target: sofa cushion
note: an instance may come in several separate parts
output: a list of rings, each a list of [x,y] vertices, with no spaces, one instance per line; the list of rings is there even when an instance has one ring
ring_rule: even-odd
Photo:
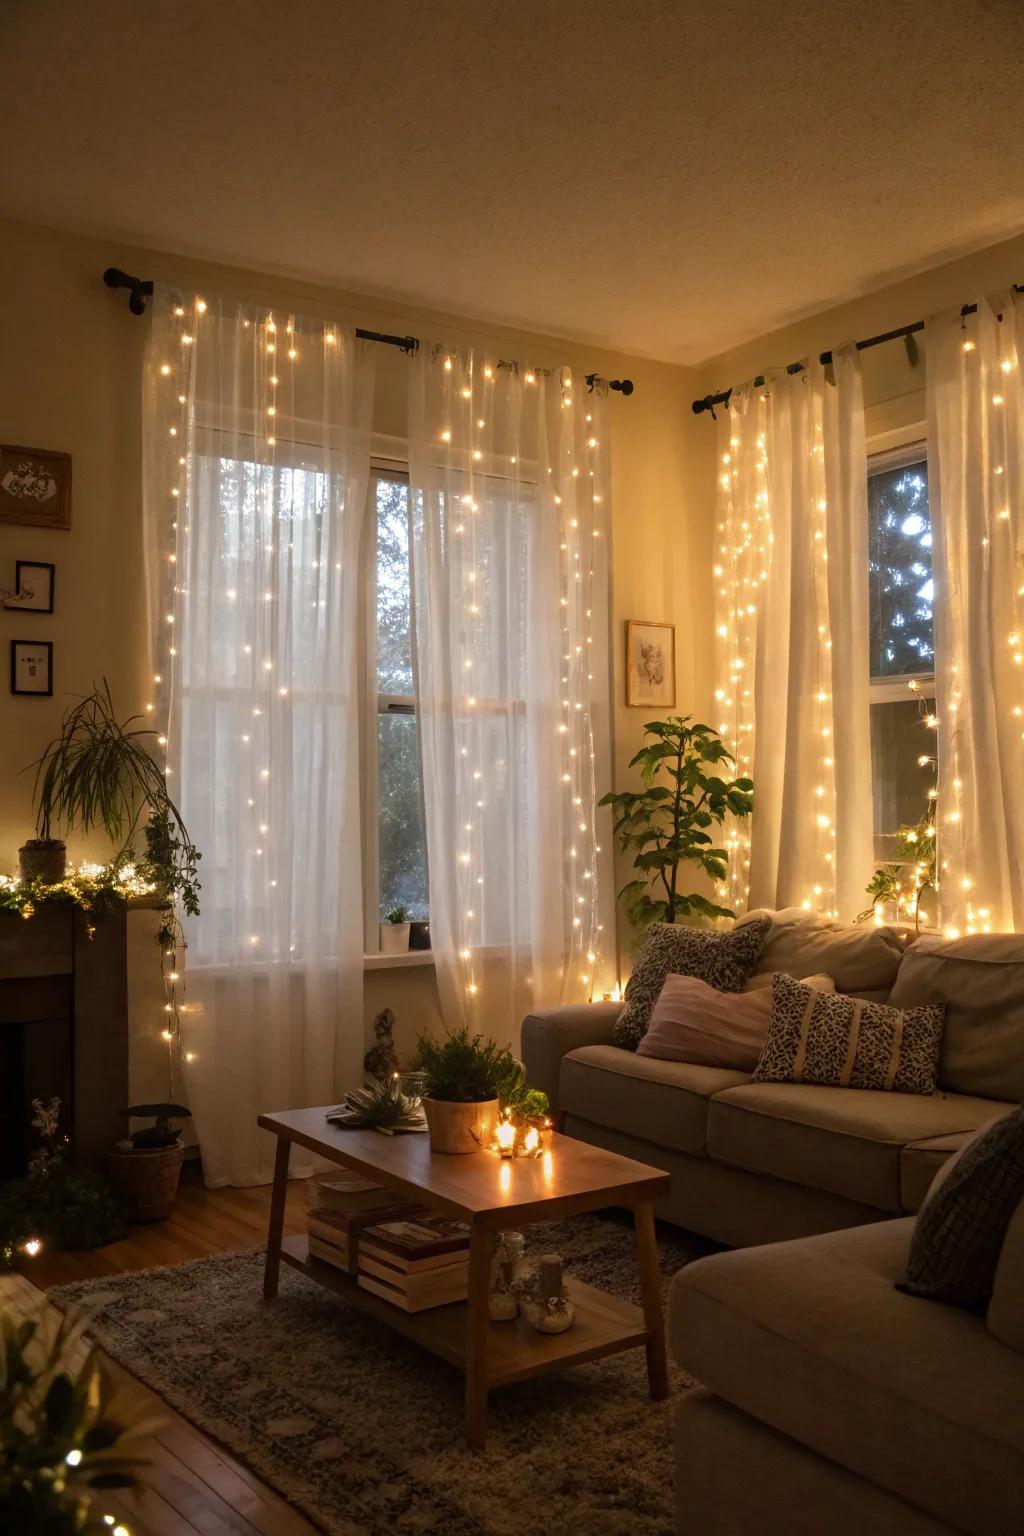
[[[637,1046],[637,1053],[665,1060],[687,1061],[749,1073],[757,1064],[772,1014],[771,991],[722,992],[695,977],[670,974],[666,978],[650,1016],[647,1032]],[[831,977],[806,977],[803,984],[826,993],[835,991]]]
[[[873,993],[873,1000],[884,1001],[895,982],[909,934],[904,929],[884,926],[840,924],[793,906],[776,912],[752,911],[737,921],[735,932],[746,923],[769,916],[773,924],[756,963],[754,975],[784,973],[795,977],[825,972],[834,978],[837,990],[854,994]]]
[[[924,1306],[894,1289],[904,1267],[913,1221],[907,1218],[706,1258],[684,1268],[672,1282],[669,1332],[677,1360],[691,1375],[737,1407],[955,1527],[979,1535],[1018,1529],[1024,1491],[1024,1358],[1000,1344],[976,1316],[940,1305]]]
[[[940,1001],[946,1004],[946,1019],[939,1073],[940,1086],[952,1091],[1020,1103],[1024,1098],[1024,935],[992,934],[949,940],[931,936],[916,940],[906,951],[891,997],[892,1006],[907,1007]]]
[[[721,991],[740,992],[753,970],[770,927],[770,920],[766,917],[724,934],[666,923],[652,923],[646,932],[625,990],[625,1004],[615,1029],[614,1043],[628,1049],[635,1049],[647,1028],[651,1012],[667,976],[671,973],[696,976]]]
[[[919,1210],[936,1175],[951,1156],[955,1155],[970,1137],[972,1132],[954,1132],[909,1143],[900,1151],[900,1194],[903,1210],[914,1213]],[[996,1110],[994,1103],[990,1109]]]
[[[992,1101],[958,1096],[893,1094],[878,1090],[833,1088],[803,1084],[750,1083],[717,1092],[708,1115],[708,1149],[710,1156],[741,1167],[818,1188],[895,1214],[902,1213],[900,1164],[902,1150],[907,1144],[953,1132],[972,1131],[1000,1110]]]
[[[707,1149],[707,1112],[709,1096],[725,1088],[731,1088],[749,1081],[745,1073],[694,1064],[664,1061],[637,1055],[614,1046],[598,1045],[572,1051],[563,1058],[559,1088],[559,1103],[566,1112],[590,1123],[636,1136],[654,1144],[696,1156],[705,1156]]]
[[[1008,1227],[997,1267],[992,1295],[987,1316],[987,1325],[990,1332],[1005,1345],[1024,1355],[1024,1201],[1021,1201]]]
[[[991,1299],[996,1272],[1009,1223],[1024,1194],[1024,1107],[1020,1107],[979,1130],[940,1171],[921,1209],[911,1241],[906,1275],[900,1288],[915,1297],[941,1301],[976,1311],[986,1310]]]

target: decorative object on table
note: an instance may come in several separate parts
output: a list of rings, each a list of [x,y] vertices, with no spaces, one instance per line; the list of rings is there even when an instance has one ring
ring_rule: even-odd
[[[749,919],[725,934],[656,922],[647,929],[625,990],[624,1007],[614,1025],[613,1042],[634,1051],[647,1031],[652,1011],[669,974],[696,976],[718,991],[739,993],[750,978],[772,929],[772,917],[766,914],[763,918]]]
[[[469,1228],[464,1224],[428,1215],[412,1220],[390,1221],[364,1228],[358,1245],[358,1285],[407,1312],[417,1312],[466,1300],[468,1287]]]
[[[53,643],[48,641],[35,641],[12,639],[10,643],[10,692],[15,695],[24,696],[49,697],[53,695]]]
[[[110,1536],[115,1517],[104,1515],[104,1489],[130,1488],[148,1459],[141,1454],[141,1439],[156,1427],[156,1420],[143,1421],[138,1414],[138,1397],[115,1390],[82,1336],[91,1314],[76,1306],[62,1316],[43,1303],[36,1318],[0,1311],[0,1530],[23,1536]]]
[[[410,931],[409,950],[417,952],[429,952],[431,948],[430,926],[428,919],[413,919],[410,924]]]
[[[733,767],[734,759],[715,730],[683,716],[645,724],[645,745],[632,757],[629,767],[640,766],[643,791],[604,794],[598,805],[612,807],[616,818],[613,829],[624,853],[631,853],[640,878],[627,883],[619,893],[630,922],[640,929],[655,921],[672,924],[681,918],[729,918],[735,913],[696,892],[685,894],[678,889],[680,866],[686,862],[716,884],[725,880],[728,856],[726,849],[715,847],[708,829],[721,825],[729,818],[747,818],[753,810],[753,782],[749,778],[723,779],[719,770]],[[660,782],[663,772],[669,783]]]
[[[991,1301],[1006,1231],[1024,1197],[1024,1106],[980,1128],[939,1170],[919,1211],[911,1239],[905,1277],[897,1288],[905,1293],[982,1313]]]
[[[519,1302],[515,1287],[525,1249],[525,1236],[519,1231],[507,1230],[495,1235],[495,1245],[491,1270],[491,1283],[488,1307],[491,1322],[512,1321],[518,1316]]]
[[[5,609],[48,614],[54,613],[55,565],[51,563],[17,560],[16,565],[15,587],[13,591],[0,591],[0,601]]]
[[[526,1077],[521,1063],[492,1039],[470,1034],[466,1027],[447,1033],[441,1041],[423,1033],[419,1038],[414,1066],[425,1074],[423,1103],[433,1151],[455,1155],[472,1153],[492,1143],[503,1095],[513,1092]]]
[[[393,1038],[395,1018],[390,1008],[385,1008],[374,1019],[373,1027],[376,1044],[364,1055],[363,1067],[365,1075],[381,1080],[389,1079],[398,1071],[399,1061]]]
[[[0,523],[64,530],[70,529],[71,507],[71,458],[69,454],[48,450],[2,445],[0,449]]]
[[[945,1019],[945,1005],[940,1003],[901,1009],[839,994],[826,994],[785,974],[775,974],[771,984],[771,1016],[759,1059],[752,1076],[752,1082],[799,1082],[844,1088],[881,1090],[924,1095],[935,1094]]]
[[[567,1331],[575,1322],[575,1308],[564,1283],[562,1257],[551,1252],[541,1256],[532,1264],[523,1268],[516,1282],[516,1291],[522,1312],[531,1326],[541,1333],[556,1334]]]
[[[341,1105],[331,1111],[327,1116],[328,1123],[349,1129],[371,1128],[387,1135],[428,1130],[421,1106],[405,1096],[398,1074],[348,1093]]]
[[[333,1173],[318,1176],[307,1181],[307,1234],[310,1255],[349,1273],[357,1273],[359,1236],[362,1230],[383,1221],[406,1219],[425,1213],[422,1206],[398,1195],[394,1189],[366,1179],[359,1175],[340,1169]]]
[[[59,1249],[93,1249],[121,1238],[126,1232],[125,1216],[108,1180],[95,1171],[70,1166],[65,1159],[70,1140],[61,1127],[61,1100],[54,1098],[45,1103],[35,1098],[32,1126],[39,1136],[39,1149],[31,1156],[26,1178],[0,1182],[0,1268],[9,1267],[23,1255],[32,1258],[44,1247]]]
[[[633,707],[650,707],[673,708],[675,704],[675,625],[666,623],[629,620],[627,624],[627,648],[626,665],[627,705]]]
[[[410,923],[406,909],[401,906],[394,906],[385,915],[385,920],[379,925],[380,933],[380,949],[382,954],[393,955],[408,953],[410,943]]]
[[[154,1117],[154,1124],[136,1131],[105,1155],[104,1164],[105,1170],[133,1222],[142,1223],[163,1220],[169,1215],[176,1196],[183,1156],[181,1133],[170,1122],[190,1117],[190,1111],[183,1105],[171,1103],[154,1103],[131,1106],[121,1112],[127,1118]]]

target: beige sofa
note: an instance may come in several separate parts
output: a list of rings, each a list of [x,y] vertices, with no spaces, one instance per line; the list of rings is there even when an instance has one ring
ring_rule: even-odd
[[[798,976],[824,972],[834,976],[838,990],[903,1006],[938,1000],[947,1004],[939,1093],[930,1097],[806,1085],[751,1084],[748,1074],[639,1056],[610,1043],[620,1004],[596,1004],[537,1011],[524,1020],[522,1049],[531,1084],[544,1089],[563,1116],[566,1133],[665,1169],[672,1175],[671,1194],[661,1203],[660,1216],[731,1246],[758,1245],[915,1213],[937,1169],[975,1128],[1024,1100],[1024,937],[1004,935],[978,936],[952,941],[884,929],[833,925],[790,909],[777,913],[752,984],[764,985],[775,970]]]
[[[906,1218],[703,1259],[682,1270],[672,1282],[669,1311],[670,1344],[679,1363],[704,1385],[679,1399],[675,1430],[677,1524],[680,1536],[822,1536],[933,1536],[956,1531],[978,1536],[1012,1536],[1024,1529],[1024,1203],[1007,1232],[987,1319],[897,1292],[914,1220]]]

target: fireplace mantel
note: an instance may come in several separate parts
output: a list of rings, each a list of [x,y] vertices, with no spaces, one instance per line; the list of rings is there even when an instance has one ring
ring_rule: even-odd
[[[73,1155],[78,1164],[91,1165],[124,1133],[125,1122],[118,1112],[129,1103],[126,912],[120,904],[89,920],[80,909],[70,904],[41,907],[29,920],[15,913],[0,912],[0,1060],[6,1065],[8,1081],[0,1087],[0,1157],[9,1162],[13,1145],[23,1138],[32,1098],[59,1095],[64,1102]],[[20,1061],[20,1071],[11,1076],[11,1064]],[[19,1170],[3,1166],[0,1177]]]

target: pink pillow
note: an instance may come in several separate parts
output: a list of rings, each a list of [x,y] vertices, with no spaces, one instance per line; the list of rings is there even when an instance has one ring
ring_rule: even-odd
[[[648,1029],[637,1048],[637,1055],[751,1072],[758,1062],[771,1014],[771,990],[759,990],[747,993],[721,992],[696,977],[669,974],[651,1012]],[[821,991],[835,991],[831,976],[806,977],[805,982]]]

